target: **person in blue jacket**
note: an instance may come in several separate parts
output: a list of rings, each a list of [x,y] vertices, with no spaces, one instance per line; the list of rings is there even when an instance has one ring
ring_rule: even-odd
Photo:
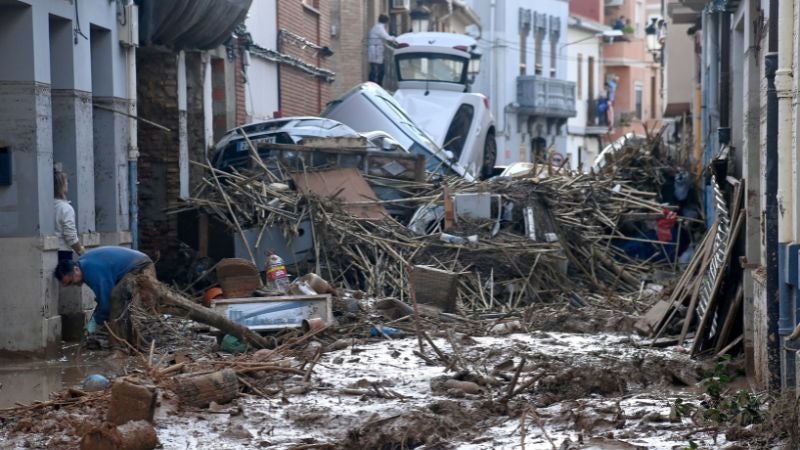
[[[87,251],[77,261],[69,260],[59,261],[54,274],[63,286],[79,286],[85,283],[95,293],[97,305],[91,319],[86,326],[86,331],[91,335],[108,320],[113,329],[122,333],[121,337],[127,339],[128,331],[128,323],[122,323],[123,327],[118,326],[117,322],[128,322],[127,307],[131,297],[129,290],[130,283],[123,282],[125,278],[145,273],[154,277],[154,268],[152,260],[142,252],[118,246],[105,246]]]

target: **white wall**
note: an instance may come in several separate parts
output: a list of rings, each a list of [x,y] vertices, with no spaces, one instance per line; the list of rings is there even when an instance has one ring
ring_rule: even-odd
[[[561,17],[561,33],[556,49],[567,42],[568,14],[568,2],[564,0],[497,0],[494,13],[494,35],[492,38],[492,10],[490,0],[468,0],[469,4],[476,12],[481,19],[482,29],[482,37],[478,44],[483,52],[482,65],[483,69],[476,79],[473,91],[486,94],[489,98],[497,126],[498,166],[529,158],[531,136],[527,134],[527,123],[519,121],[519,115],[513,110],[517,97],[517,82],[520,60],[519,9],[526,8],[541,14]],[[526,60],[526,75],[533,75],[535,68],[535,41],[532,32],[526,38],[527,55]],[[548,30],[543,41],[542,50],[542,74],[549,77],[551,68],[549,22]],[[567,58],[559,54],[556,59],[556,79],[566,79]],[[561,136],[556,139],[556,148],[560,151],[564,151],[566,144],[566,136]],[[496,45],[492,46],[493,37]]]
[[[567,142],[567,153],[570,158],[570,168],[577,169],[578,159],[582,159],[584,170],[597,154],[598,146],[596,136],[584,136],[588,119],[589,84],[590,77],[594,79],[594,90],[593,95],[595,99],[603,92],[603,84],[601,83],[600,70],[601,65],[599,40],[593,36],[597,32],[575,27],[569,27],[566,42],[577,42],[564,48],[567,66],[567,79],[576,83],[576,117],[568,119],[567,126],[568,137]],[[589,73],[589,57],[594,58],[594,73]],[[578,80],[578,58],[581,54],[580,68],[581,74],[579,87],[577,86]],[[578,154],[579,146],[583,150],[580,158]]]
[[[273,117],[273,113],[279,109],[278,96],[278,67],[276,63],[251,55],[250,64],[247,69],[247,82],[245,89],[246,112],[252,121],[262,121]],[[273,50],[277,49],[277,25],[276,0],[256,0],[251,5],[245,24],[255,43],[261,47]]]

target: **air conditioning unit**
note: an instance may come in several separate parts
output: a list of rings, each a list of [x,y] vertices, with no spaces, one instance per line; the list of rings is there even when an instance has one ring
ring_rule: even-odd
[[[135,47],[139,45],[138,6],[134,4],[129,4],[124,6],[123,10],[124,14],[118,20],[119,25],[118,29],[119,35],[119,39],[122,45],[128,47]]]
[[[410,8],[410,0],[392,0],[391,3],[391,8],[394,10],[409,10]]]
[[[605,7],[614,7],[623,6],[624,2],[624,0],[605,0]]]

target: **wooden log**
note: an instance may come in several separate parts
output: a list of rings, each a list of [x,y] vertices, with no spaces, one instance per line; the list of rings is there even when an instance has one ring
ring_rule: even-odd
[[[120,426],[114,426],[113,424],[106,422],[88,432],[81,438],[80,445],[80,450],[152,450],[158,446],[159,442],[153,425],[146,421],[132,421]]]
[[[151,385],[142,384],[133,379],[125,378],[121,378],[114,381],[111,391],[111,402],[107,419],[110,422],[116,425],[121,425],[131,421],[145,420],[149,422],[153,421],[157,395],[155,387]]]
[[[221,404],[227,403],[234,399],[239,393],[239,382],[236,371],[230,369],[223,369],[223,370],[201,375],[182,375],[174,378],[172,389],[179,397],[181,403],[191,406],[202,407],[207,407],[212,401]]]
[[[140,286],[145,286],[153,300],[159,303],[155,306],[160,309],[167,309],[172,313],[182,315],[190,319],[209,325],[218,329],[258,348],[265,348],[269,345],[268,341],[258,334],[246,327],[236,323],[217,313],[212,310],[197,304],[186,298],[149,276],[143,275],[138,278]]]

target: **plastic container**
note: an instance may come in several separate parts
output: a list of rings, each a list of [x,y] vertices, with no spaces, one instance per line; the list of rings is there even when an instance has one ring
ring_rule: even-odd
[[[401,335],[402,331],[396,328],[385,326],[379,325],[371,327],[370,332],[371,337],[387,336],[396,335]]]
[[[267,257],[268,265],[266,274],[268,285],[272,288],[285,294],[287,291],[290,283],[289,276],[284,264],[282,258],[273,252],[268,252]]]
[[[333,290],[330,285],[327,281],[316,274],[312,272],[305,275],[299,278],[298,280],[306,282],[315,292],[319,294],[324,294],[329,293]]]
[[[302,280],[297,280],[289,284],[288,291],[290,294],[297,295],[317,295],[318,293],[306,282]]]
[[[459,245],[465,244],[467,241],[465,238],[445,233],[441,233],[440,236],[440,240],[447,243]]]
[[[104,376],[100,374],[93,374],[86,377],[82,382],[82,386],[84,391],[89,392],[94,392],[103,390],[107,389],[110,385],[110,381]]]

